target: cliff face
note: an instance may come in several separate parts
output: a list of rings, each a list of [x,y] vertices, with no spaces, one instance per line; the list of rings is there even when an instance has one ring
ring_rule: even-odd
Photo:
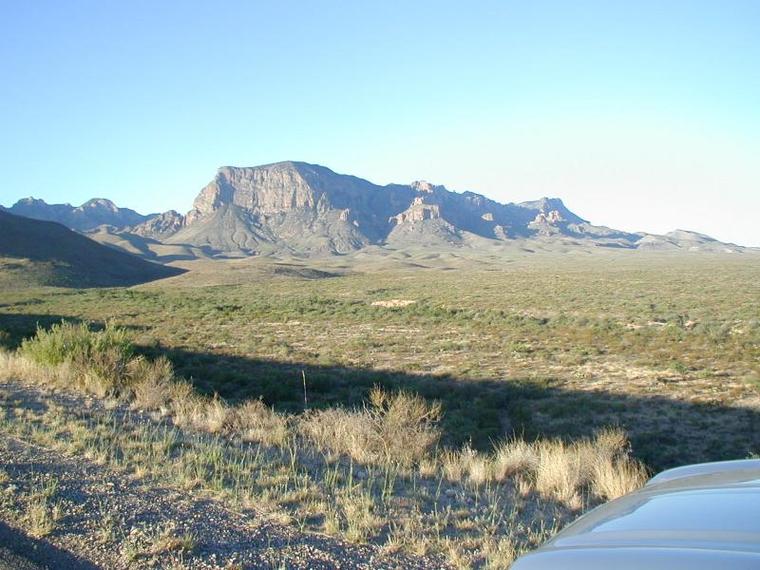
[[[279,163],[268,167],[246,168],[224,167],[219,170],[214,180],[205,187],[194,201],[193,208],[187,215],[189,225],[196,220],[212,213],[224,205],[231,204],[264,215],[271,215],[293,210],[314,210],[323,194],[310,186],[293,163]]]
[[[175,243],[185,240],[196,245],[206,245],[226,251],[246,254],[275,250],[286,250],[295,253],[342,253],[363,247],[375,240],[384,229],[378,227],[378,215],[372,207],[374,185],[357,178],[338,175],[326,168],[302,163],[285,162],[251,168],[222,167],[212,182],[202,189],[185,221],[185,228],[170,238]]]
[[[299,162],[284,162],[250,168],[221,167],[215,177],[198,195],[180,230],[168,239],[173,243],[185,243],[209,247],[223,252],[247,255],[279,250],[299,254],[344,253],[373,244],[391,244],[395,247],[424,244],[455,245],[474,242],[472,238],[485,238],[502,241],[517,238],[573,236],[624,241],[616,245],[632,247],[627,238],[638,239],[638,235],[607,235],[567,209],[561,200],[545,198],[533,202],[503,204],[471,192],[457,193],[425,181],[379,186],[357,177],[338,174],[325,167]]]

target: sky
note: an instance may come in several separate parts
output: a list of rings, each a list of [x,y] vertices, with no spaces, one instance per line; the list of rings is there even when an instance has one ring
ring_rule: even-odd
[[[0,203],[7,206],[25,196],[78,205],[97,196],[144,213],[174,209],[185,211],[221,165],[252,166],[288,159],[316,163],[381,184],[424,179],[457,191],[470,190],[504,202],[556,196],[581,217],[622,230],[662,233],[680,228],[703,232],[725,241],[760,246],[760,2],[735,0],[458,1],[352,2],[302,1],[44,1],[2,0],[0,10]]]

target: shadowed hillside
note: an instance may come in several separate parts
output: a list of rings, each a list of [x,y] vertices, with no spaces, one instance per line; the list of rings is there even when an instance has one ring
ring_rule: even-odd
[[[155,264],[99,244],[56,223],[28,219],[0,211],[0,283],[5,287],[10,287],[42,285],[79,288],[90,287],[127,286],[181,274],[184,270]]]

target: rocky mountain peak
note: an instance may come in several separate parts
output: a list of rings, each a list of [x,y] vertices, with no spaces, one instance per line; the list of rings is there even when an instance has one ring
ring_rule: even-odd
[[[37,199],[31,196],[19,199],[12,207],[20,206],[41,205],[48,205],[45,201],[41,199]]]
[[[54,210],[73,209],[70,203],[56,204],[49,204],[43,199],[38,199],[31,196],[20,199],[7,210],[27,217],[35,217],[27,214],[41,212],[48,210]]]
[[[156,215],[138,225],[128,228],[130,233],[154,239],[160,240],[173,235],[185,226],[185,217],[175,210],[169,210],[169,211]]]
[[[89,209],[99,209],[104,210],[115,213],[119,211],[119,208],[111,201],[107,199],[103,198],[93,198],[83,204],[78,208],[83,209],[91,208]]]
[[[541,222],[556,223],[562,221],[576,224],[589,223],[572,212],[566,207],[561,199],[557,198],[542,197],[538,200],[519,203],[518,206],[531,210],[538,211],[534,221],[538,223]]]

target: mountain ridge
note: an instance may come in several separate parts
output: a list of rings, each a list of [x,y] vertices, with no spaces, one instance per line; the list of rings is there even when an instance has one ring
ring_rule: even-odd
[[[344,254],[373,245],[401,248],[422,245],[448,247],[477,247],[480,239],[506,243],[517,239],[566,242],[627,249],[743,252],[746,248],[732,244],[726,244],[698,233],[679,230],[663,235],[623,231],[593,224],[570,210],[560,198],[544,197],[534,201],[501,203],[474,192],[458,192],[421,180],[406,184],[389,184],[382,186],[352,175],[339,174],[324,166],[297,161],[283,161],[252,167],[222,166],[195,198],[192,209],[184,216],[175,211],[144,216],[104,199],[93,199],[76,208],[67,204],[46,205],[42,200],[20,200],[7,211],[61,221],[77,231],[99,233],[95,230],[102,225],[112,226],[112,232],[171,245],[201,248],[221,256],[245,256],[284,252],[299,255]]]
[[[142,215],[131,209],[118,207],[110,200],[103,198],[93,198],[78,206],[74,206],[68,203],[58,204],[47,204],[44,200],[28,197],[19,200],[9,208],[4,208],[4,210],[13,214],[39,220],[56,222],[80,232],[91,230],[101,225],[112,225],[118,227],[134,226],[148,220],[156,214]]]

